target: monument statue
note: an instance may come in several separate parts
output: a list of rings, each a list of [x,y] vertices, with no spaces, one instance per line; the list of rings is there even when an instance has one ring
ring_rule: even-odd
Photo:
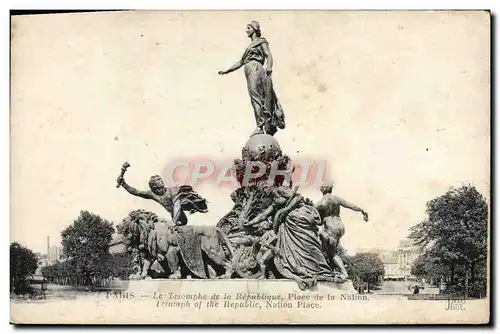
[[[236,159],[234,164],[235,174],[240,185],[231,196],[234,203],[233,209],[219,221],[218,225],[228,237],[235,251],[233,267],[237,276],[249,278],[288,278],[296,281],[301,289],[312,287],[319,281],[342,282],[346,280],[335,271],[328,260],[321,241],[319,227],[325,222],[313,202],[298,193],[298,187],[294,187],[291,181],[282,175],[272,177],[269,167],[265,173],[248,184],[243,184],[242,167],[251,161],[258,161],[267,166],[281,166],[281,170],[293,171],[289,166],[289,158],[283,154],[279,145],[275,138],[269,135],[260,134],[251,137],[242,151],[242,159]]]
[[[262,277],[265,275],[264,269],[267,262],[272,259],[277,270],[283,277],[292,279],[298,282],[301,288],[311,287],[318,281],[335,281],[334,273],[328,264],[323,254],[318,232],[318,227],[322,222],[319,214],[314,207],[312,202],[288,187],[271,185],[264,190],[272,200],[272,203],[248,223],[244,222],[243,225],[252,226],[265,223],[270,216],[273,222],[272,227],[275,237],[271,238],[271,232],[266,234],[264,245],[268,247],[259,262]],[[275,246],[271,243],[275,240]]]
[[[233,250],[227,238],[220,229],[213,226],[200,225],[192,226],[174,226],[171,221],[160,218],[154,213],[140,209],[130,212],[117,226],[117,232],[121,237],[120,242],[124,244],[128,249],[141,251],[139,255],[133,252],[142,261],[139,278],[143,279],[148,277],[151,266],[156,264],[167,274],[169,279],[182,278],[181,265],[185,266],[190,275],[200,278],[210,278],[210,274],[207,269],[207,261],[210,261],[211,267],[215,272],[217,278],[229,278],[232,273],[231,259],[233,255]]]
[[[235,250],[233,265],[235,271],[240,277],[249,278],[264,278],[268,276],[275,277],[276,272],[266,266],[273,254],[270,250],[277,239],[271,230],[273,222],[271,214],[266,212],[273,203],[274,198],[271,192],[267,190],[266,182],[270,182],[274,186],[282,186],[287,178],[283,175],[275,175],[271,181],[271,169],[276,168],[283,170],[291,170],[289,157],[283,154],[279,144],[274,137],[264,134],[251,136],[242,150],[242,158],[234,160],[233,170],[240,187],[233,192],[231,197],[235,205],[217,224],[227,235]],[[252,162],[259,162],[265,166],[265,171],[262,176],[250,179],[245,183],[245,173],[249,171],[245,167]]]
[[[225,75],[237,70],[243,66],[247,82],[247,86],[257,126],[252,135],[264,134],[274,135],[278,129],[284,129],[285,125],[284,112],[274,90],[272,79],[273,57],[267,40],[261,36],[261,30],[258,22],[252,21],[246,26],[246,34],[251,40],[250,44],[244,52],[240,60],[228,69],[217,72],[220,75]]]
[[[364,210],[355,205],[348,202],[342,198],[332,194],[333,183],[329,182],[320,186],[320,190],[323,196],[319,202],[315,206],[320,214],[323,221],[322,228],[319,235],[321,240],[324,251],[327,255],[327,259],[332,267],[336,267],[340,270],[342,279],[346,280],[348,278],[348,274],[343,262],[339,255],[337,254],[340,238],[345,234],[345,228],[340,215],[340,207],[347,208],[357,212],[361,212],[365,221],[369,220],[368,215]]]
[[[318,281],[344,283],[348,277],[346,269],[337,253],[339,241],[345,232],[339,213],[341,206],[362,212],[367,221],[369,216],[363,210],[332,194],[332,185],[322,186],[323,198],[316,204],[301,195],[291,179],[294,168],[289,157],[284,154],[274,135],[278,128],[285,129],[284,113],[274,91],[271,77],[273,58],[267,41],[261,35],[259,23],[254,20],[247,25],[247,35],[251,40],[240,61],[225,71],[219,71],[220,75],[228,74],[244,66],[248,89],[257,127],[241,150],[241,157],[234,160],[232,170],[239,187],[230,195],[234,206],[215,225],[187,225],[187,215],[183,212],[208,212],[206,200],[193,190],[191,186],[166,187],[160,175],[151,176],[148,191],[137,190],[125,181],[125,173],[130,164],[124,163],[117,181],[117,187],[122,187],[132,195],[156,201],[171,214],[171,220],[159,218],[155,213],[137,209],[129,213],[118,226],[120,240],[134,256],[134,262],[139,268],[137,278],[147,278],[155,266],[169,278],[184,278],[191,276],[202,278],[290,279],[295,281],[302,290],[313,287]]]
[[[117,180],[117,185],[122,187],[131,194],[146,199],[151,199],[158,203],[169,212],[175,225],[187,225],[187,217],[184,211],[188,211],[191,213],[199,212],[204,213],[208,212],[206,200],[193,190],[192,186],[186,185],[171,187],[166,187],[162,178],[158,175],[151,176],[149,183],[150,190],[142,191],[136,189],[125,182],[124,176],[125,172],[130,165],[128,162],[124,162],[121,172]]]

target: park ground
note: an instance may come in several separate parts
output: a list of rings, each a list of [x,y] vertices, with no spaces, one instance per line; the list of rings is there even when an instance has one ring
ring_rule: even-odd
[[[68,300],[86,297],[94,297],[105,294],[107,292],[102,290],[98,291],[92,291],[85,287],[76,287],[64,285],[48,284],[45,293],[41,289],[41,285],[31,285],[35,290],[34,295],[17,296],[13,294],[11,296],[11,300],[15,302],[33,302],[45,300],[63,299]],[[414,282],[396,281],[384,281],[380,286],[369,294],[369,299],[408,299],[408,297],[413,295],[413,291],[408,289],[408,286],[414,284]],[[439,294],[439,288],[431,286],[427,286],[419,292],[420,297],[430,296]]]
[[[405,295],[412,294],[414,290],[410,290],[407,288],[413,286],[417,283],[411,281],[407,282],[403,281],[384,281],[378,289],[374,291],[374,294],[383,295]],[[420,290],[419,294],[426,294],[424,295],[433,294],[439,294],[439,288],[435,286],[430,286],[426,285],[424,289]]]
[[[192,321],[205,324],[229,321],[246,323],[249,319],[253,321],[272,315],[273,322],[285,321],[294,315],[295,310],[267,309],[261,311],[251,310],[215,309],[209,312],[205,309],[193,315],[193,308],[173,308],[165,309],[157,307],[157,301],[151,298],[117,299],[103,291],[88,291],[88,289],[49,284],[44,295],[40,294],[38,299],[19,296],[11,297],[11,323],[28,323],[35,324],[50,323],[135,324],[144,324]],[[301,310],[300,322],[309,323],[321,323],[325,321],[324,313],[331,309],[342,310],[342,315],[334,318],[329,317],[327,323],[349,324],[358,323],[399,323],[403,324],[428,323],[486,323],[489,318],[489,299],[467,300],[462,311],[447,311],[448,301],[444,295],[439,295],[439,299],[432,295],[419,294],[418,299],[409,291],[405,282],[384,282],[379,289],[367,295],[368,299],[358,301],[332,300],[325,302],[322,313],[315,310]],[[425,288],[426,293],[433,292],[432,288]],[[360,305],[363,310],[360,318]],[[38,286],[37,291],[41,292]]]

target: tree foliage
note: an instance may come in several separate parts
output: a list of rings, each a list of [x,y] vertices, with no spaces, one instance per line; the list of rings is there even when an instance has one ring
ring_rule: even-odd
[[[350,277],[358,277],[363,281],[368,283],[368,288],[373,287],[377,285],[379,281],[379,277],[385,274],[384,266],[377,254],[373,253],[359,253],[347,259],[347,266],[348,272]]]
[[[440,278],[446,275],[449,271],[449,266],[442,264],[438,257],[433,256],[433,252],[425,252],[418,257],[414,262],[411,269],[411,274],[415,276],[424,278],[428,281],[439,282]]]
[[[109,245],[114,232],[114,228],[112,224],[98,215],[85,211],[81,211],[79,216],[72,225],[62,231],[62,254],[65,259],[63,267],[67,272],[66,274],[71,277],[81,285],[92,285],[93,279],[102,275],[102,263],[108,255]]]
[[[34,274],[37,268],[37,257],[33,251],[23,246],[16,242],[10,244],[10,291],[17,293],[22,292],[27,289],[29,285],[29,281],[30,277]]]
[[[463,282],[466,275],[471,279],[470,283],[474,287],[475,282],[483,279],[487,260],[488,238],[488,206],[484,197],[471,184],[457,188],[452,188],[444,194],[428,202],[426,206],[427,219],[412,227],[410,237],[425,250],[423,255],[417,260],[412,269],[415,274],[422,277],[445,277],[450,284],[456,286],[464,286]]]
[[[129,276],[134,273],[134,268],[132,262],[132,255],[126,252],[123,253],[107,254],[102,260],[100,264],[100,273],[99,277],[104,278],[113,277],[123,279],[128,279]]]
[[[111,277],[115,278],[126,279],[133,273],[132,259],[130,254],[126,253],[119,253],[115,254],[107,254],[103,256],[95,268],[94,274],[91,279],[93,284],[99,284],[107,279]],[[71,262],[71,260],[61,262],[57,262],[49,266],[42,268],[42,274],[48,281],[58,284],[77,285],[81,285],[85,282],[74,270],[75,264]]]

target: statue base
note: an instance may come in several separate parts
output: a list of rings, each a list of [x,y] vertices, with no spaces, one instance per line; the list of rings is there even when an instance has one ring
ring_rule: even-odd
[[[357,293],[351,280],[343,283],[325,282],[319,282],[312,288],[304,290],[300,290],[296,281],[285,279],[267,279],[263,280],[253,279],[146,279],[144,280],[135,280],[125,281],[123,286],[127,292],[138,294],[167,293],[171,292],[176,293],[197,293],[210,294],[217,293],[222,295],[225,293],[233,294],[240,293],[271,294],[306,293],[311,292],[323,295],[338,295],[347,294],[352,295]]]

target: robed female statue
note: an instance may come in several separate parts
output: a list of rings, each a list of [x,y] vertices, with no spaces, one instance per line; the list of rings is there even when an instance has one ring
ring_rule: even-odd
[[[278,129],[285,129],[285,124],[284,113],[273,88],[272,77],[273,58],[268,43],[265,38],[261,37],[261,32],[259,22],[253,21],[247,25],[246,32],[251,41],[240,60],[228,69],[217,73],[221,76],[235,71],[243,66],[247,82],[247,86],[256,121],[256,128],[252,135],[266,133],[264,134],[274,135]]]

